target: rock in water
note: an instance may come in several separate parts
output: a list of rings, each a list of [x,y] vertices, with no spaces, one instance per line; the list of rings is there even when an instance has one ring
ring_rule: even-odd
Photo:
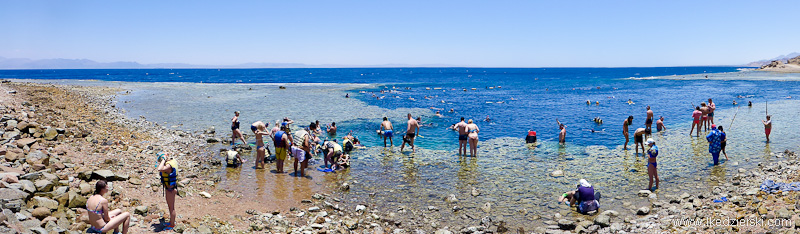
[[[561,230],[574,230],[576,227],[575,223],[573,221],[565,219],[562,219],[558,221],[558,225]]]
[[[555,177],[560,177],[564,176],[564,174],[562,170],[555,170],[550,173],[550,176]]]
[[[55,140],[58,135],[58,133],[55,128],[47,127],[47,128],[44,133],[44,136],[43,136],[45,140]]]
[[[366,210],[366,206],[362,205],[357,205],[355,211],[358,212],[364,211]]]
[[[445,198],[445,202],[452,203],[458,202],[458,200],[454,194],[450,194]]]
[[[476,188],[472,188],[471,195],[474,196],[478,196],[480,195],[480,191]]]
[[[492,204],[488,202],[484,204],[481,208],[483,211],[488,213],[491,212],[492,206]]]
[[[204,131],[204,134],[215,134],[215,128],[216,127],[212,126],[208,128]]]
[[[596,217],[594,221],[594,223],[600,226],[601,227],[606,227],[610,226],[611,222],[611,217],[608,215],[604,213],[602,213]]]
[[[648,197],[652,192],[649,190],[639,190],[638,192],[638,196],[641,197]]]
[[[649,214],[650,210],[650,208],[646,207],[642,207],[637,210],[637,215],[645,215]]]

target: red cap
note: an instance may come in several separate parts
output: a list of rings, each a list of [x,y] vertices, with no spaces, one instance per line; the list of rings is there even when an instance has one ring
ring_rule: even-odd
[[[536,132],[534,131],[529,131],[528,134],[528,136],[536,136]]]

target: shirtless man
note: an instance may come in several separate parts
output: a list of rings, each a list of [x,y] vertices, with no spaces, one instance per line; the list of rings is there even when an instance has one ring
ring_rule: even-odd
[[[394,147],[393,146],[393,127],[391,123],[388,119],[387,117],[383,117],[383,122],[381,123],[380,130],[383,131],[383,135],[384,147],[386,147],[386,139],[389,138],[390,142],[390,146]]]
[[[656,123],[657,127],[657,131],[659,131],[659,132],[663,130],[666,130],[666,127],[665,127],[663,122],[664,118],[665,117],[661,116],[660,117],[657,121]]]
[[[623,150],[627,150],[627,145],[629,141],[629,130],[628,126],[632,124],[633,116],[630,116],[624,120],[623,125],[623,134],[625,138],[625,143],[623,149]]]
[[[436,111],[435,114],[435,116],[440,117],[440,118],[445,117],[439,112],[441,111]]]
[[[466,118],[462,117],[461,116],[461,120],[459,123],[455,124],[455,128],[458,132],[459,136],[459,150],[458,148],[459,155],[466,155],[467,153],[468,136],[467,129],[466,130],[467,125],[464,120]]]
[[[701,123],[701,127],[707,132],[710,126],[708,123],[708,117],[709,109],[705,102],[703,102],[699,105],[701,105],[700,110],[702,113]]]
[[[403,139],[403,143],[401,145],[401,152],[403,151],[404,147],[404,146],[408,141],[408,143],[412,149],[413,152],[415,152],[414,142],[414,138],[418,135],[419,131],[419,124],[416,120],[412,118],[412,116],[409,112],[407,116],[408,117],[407,128],[406,134]]]
[[[559,132],[559,143],[563,144],[565,143],[566,131],[566,126],[563,124],[557,119],[557,122],[559,126],[560,131]]]
[[[696,106],[695,109],[692,114],[693,121],[692,124],[692,128],[690,131],[689,135],[691,136],[691,135],[695,128],[696,126],[697,132],[697,137],[699,137],[700,130],[701,126],[701,119],[702,113],[699,106]]]
[[[335,136],[336,134],[337,128],[335,124],[335,122],[333,122],[329,125],[328,126],[327,133],[332,136]]]
[[[645,152],[644,143],[644,137],[648,131],[644,128],[638,128],[635,130],[634,137],[634,143],[637,157],[638,155],[638,150],[641,145],[643,152]]]
[[[713,124],[714,124],[714,112],[716,108],[716,106],[713,102],[711,98],[709,98],[708,101],[708,106],[709,110],[708,117],[710,123]],[[735,104],[735,101],[734,102]]]
[[[765,132],[767,144],[768,143],[770,142],[769,137],[769,136],[771,132],[772,125],[771,120],[771,115],[767,115],[766,117],[766,121],[762,120],[762,122],[764,125]]]
[[[646,125],[646,129],[650,130],[650,133],[652,128],[651,128],[653,121],[653,112],[650,107],[649,104],[646,108],[647,110],[646,114],[647,114],[645,125]]]

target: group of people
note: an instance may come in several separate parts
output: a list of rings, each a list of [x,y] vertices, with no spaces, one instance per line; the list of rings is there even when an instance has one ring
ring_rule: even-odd
[[[359,140],[350,133],[342,138],[342,145],[336,139],[337,128],[335,121],[327,125],[327,129],[323,131],[319,121],[311,122],[307,127],[292,131],[291,127],[294,121],[286,117],[281,121],[277,121],[272,129],[268,129],[269,123],[258,121],[251,124],[251,130],[255,136],[256,156],[255,169],[263,169],[269,157],[272,153],[266,143],[265,139],[272,140],[275,151],[274,158],[276,165],[275,173],[284,173],[284,163],[289,157],[293,158],[294,175],[305,178],[305,171],[313,155],[323,154],[324,170],[333,171],[348,167],[350,158],[347,152],[360,145]],[[232,138],[231,145],[234,146],[236,140],[241,140],[243,144],[247,144],[239,128],[239,117],[240,113],[236,111],[234,116],[231,120]],[[235,154],[230,154],[229,157],[240,164],[246,162]],[[320,137],[324,132],[334,139],[330,140],[326,137],[324,141]]]

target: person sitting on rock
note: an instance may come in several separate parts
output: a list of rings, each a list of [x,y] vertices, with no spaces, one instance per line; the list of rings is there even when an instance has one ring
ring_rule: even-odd
[[[86,203],[86,208],[88,212],[90,227],[87,231],[87,233],[105,233],[114,230],[114,233],[119,233],[119,227],[122,226],[122,232],[120,233],[127,234],[131,216],[129,212],[123,212],[119,208],[109,212],[108,200],[102,196],[108,192],[107,184],[105,180],[101,180],[95,183],[95,194],[89,198]]]

